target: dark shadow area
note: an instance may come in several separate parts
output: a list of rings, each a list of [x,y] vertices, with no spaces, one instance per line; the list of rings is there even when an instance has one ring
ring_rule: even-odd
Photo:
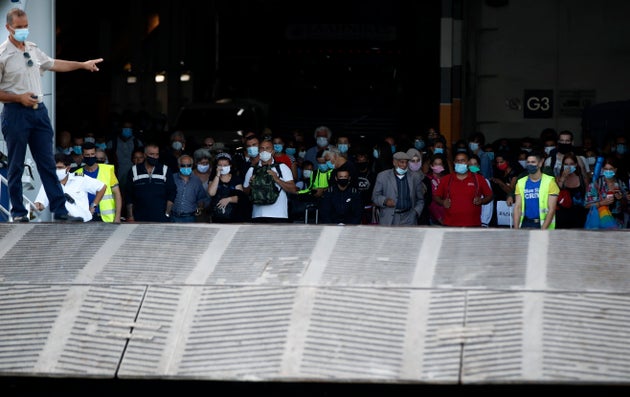
[[[170,393],[182,395],[186,393],[202,393],[255,396],[341,396],[362,395],[391,396],[416,395],[457,395],[494,396],[552,394],[567,396],[627,396],[630,391],[629,386],[599,385],[516,384],[494,385],[465,385],[405,384],[306,382],[233,382],[213,381],[101,379],[12,377],[0,378],[0,392],[5,396],[24,395],[34,393],[61,394],[65,396],[97,394],[98,395],[148,395],[152,393]]]

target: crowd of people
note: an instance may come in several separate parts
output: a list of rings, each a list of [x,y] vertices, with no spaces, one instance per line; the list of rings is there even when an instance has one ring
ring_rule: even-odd
[[[326,126],[317,127],[311,136],[297,130],[286,134],[275,134],[270,130],[244,133],[241,146],[231,149],[216,144],[212,136],[189,145],[184,131],[173,131],[165,144],[144,143],[136,134],[132,124],[122,123],[115,137],[75,136],[68,132],[59,134],[57,154],[71,160],[68,172],[97,179],[105,185],[105,193],[89,192],[88,203],[94,220],[116,222],[313,223],[343,225],[382,225],[533,228],[538,229],[584,228],[589,207],[607,208],[615,220],[615,228],[627,228],[630,167],[625,136],[614,137],[605,148],[595,148],[588,136],[576,147],[573,132],[544,129],[537,138],[503,139],[488,144],[483,133],[478,132],[451,144],[433,128],[416,134],[390,134],[377,143],[353,142],[353,136],[341,133],[335,134]],[[603,160],[596,171],[598,157]],[[57,164],[61,169],[69,160]]]

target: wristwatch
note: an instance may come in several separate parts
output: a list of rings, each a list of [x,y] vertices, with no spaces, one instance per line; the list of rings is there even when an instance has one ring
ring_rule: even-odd
[[[97,205],[94,201],[91,205],[91,208],[95,208],[99,205],[98,204]]]

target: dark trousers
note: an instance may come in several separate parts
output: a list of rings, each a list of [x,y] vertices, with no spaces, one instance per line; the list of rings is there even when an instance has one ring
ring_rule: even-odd
[[[38,109],[26,107],[18,103],[6,103],[3,108],[1,116],[1,125],[4,138],[7,144],[9,165],[7,178],[9,194],[12,206],[11,213],[12,217],[25,216],[28,212],[24,205],[23,198],[22,176],[24,171],[24,164],[27,146],[29,147],[50,204],[50,211],[56,215],[64,215],[68,213],[65,204],[66,200],[60,183],[56,175],[56,167],[53,150],[54,144],[54,134],[47,110],[43,103],[39,104]]]

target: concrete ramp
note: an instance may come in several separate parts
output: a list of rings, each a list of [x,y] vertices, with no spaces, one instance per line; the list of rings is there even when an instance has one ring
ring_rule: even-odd
[[[0,224],[0,377],[62,377],[114,379],[160,379],[277,382],[319,382],[460,385],[543,384],[630,385],[630,236],[627,232],[569,231],[530,231],[503,229],[393,228],[374,226],[159,224],[30,224]]]

